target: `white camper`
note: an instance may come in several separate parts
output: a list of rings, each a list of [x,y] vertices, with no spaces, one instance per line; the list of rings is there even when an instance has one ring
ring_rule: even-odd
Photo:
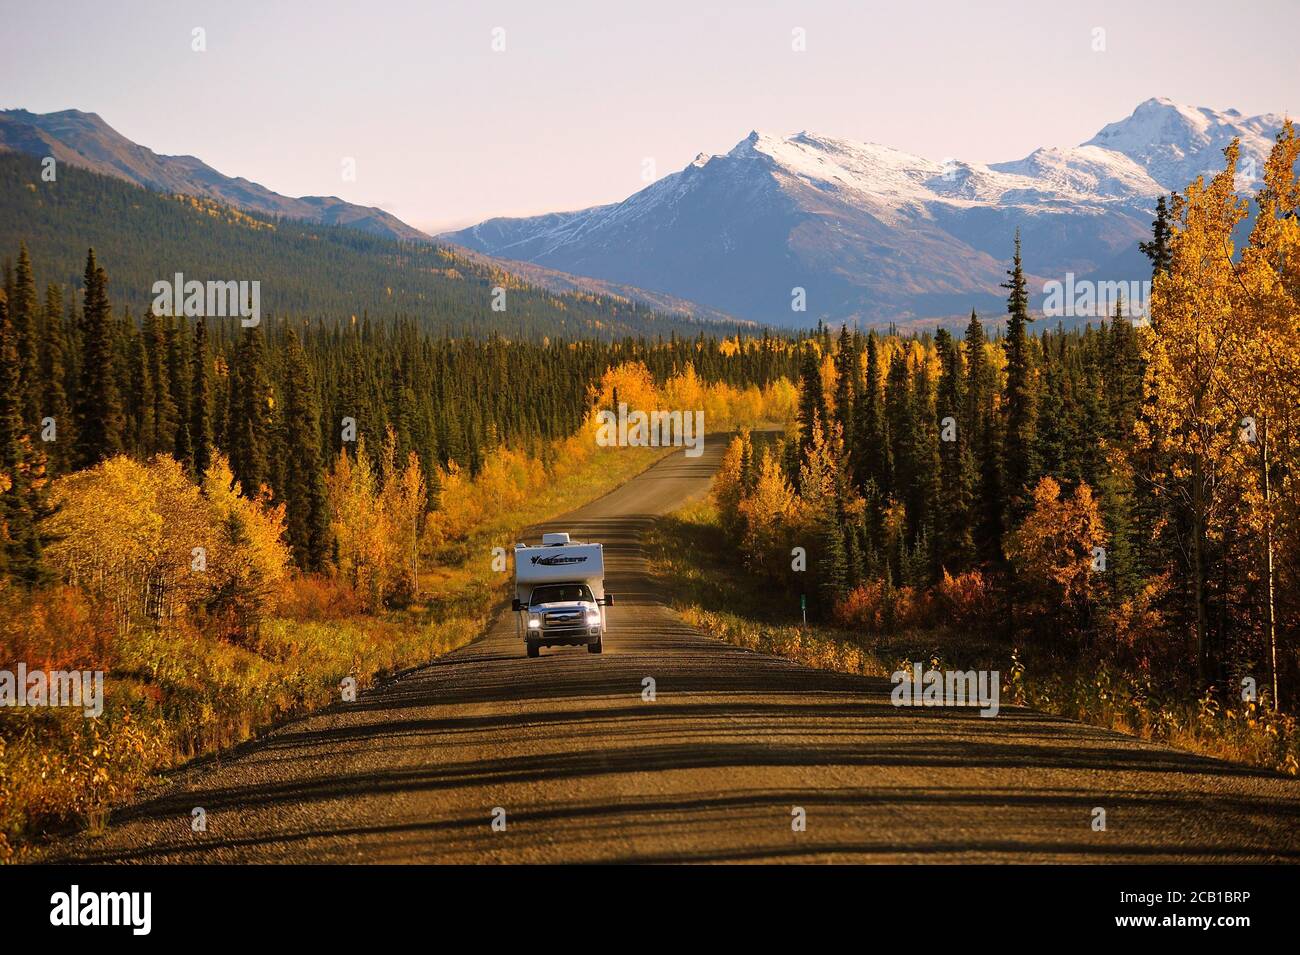
[[[518,632],[524,640],[528,657],[537,657],[542,646],[586,645],[590,653],[602,653],[605,627],[605,607],[613,605],[613,597],[604,591],[604,565],[602,544],[571,541],[568,533],[546,533],[539,547],[517,543],[514,550],[516,595],[513,602]]]

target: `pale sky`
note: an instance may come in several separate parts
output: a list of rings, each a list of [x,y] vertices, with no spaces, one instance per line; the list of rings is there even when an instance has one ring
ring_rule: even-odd
[[[1300,34],[1300,1],[1266,0],[1234,10],[1220,3],[1092,0],[1065,5],[1047,0],[868,2],[620,2],[616,0],[437,2],[83,2],[4,0],[0,49],[0,108],[95,111],[120,133],[162,154],[194,154],[226,175],[244,176],[288,195],[323,194],[384,208],[417,227],[436,232],[497,215],[534,214],[619,200],[641,188],[647,158],[659,177],[681,168],[701,152],[724,153],[754,128],[785,136],[804,129],[830,136],[884,143],[932,158],[990,162],[1020,158],[1041,145],[1076,145],[1150,96],[1167,96],[1190,105],[1300,115],[1300,76],[1293,43]],[[207,52],[192,51],[192,29],[205,30]],[[356,160],[356,181],[343,181],[343,157]],[[494,28],[504,29],[505,51],[493,51]],[[803,53],[791,48],[796,27],[807,37]],[[1104,29],[1104,52],[1094,52],[1094,28]]]

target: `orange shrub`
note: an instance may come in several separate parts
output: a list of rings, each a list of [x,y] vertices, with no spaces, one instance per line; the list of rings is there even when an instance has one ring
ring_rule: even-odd
[[[850,591],[836,607],[833,614],[836,623],[843,627],[862,630],[868,633],[881,633],[927,625],[933,613],[933,600],[927,592],[911,587],[895,588],[878,579],[864,583]]]
[[[1178,667],[1191,650],[1176,628],[1171,628],[1161,608],[1170,588],[1169,576],[1161,573],[1145,583],[1132,596],[1119,602],[1104,615],[1102,626],[1102,647],[1108,650],[1125,665],[1135,667],[1141,672],[1148,673]]]
[[[75,587],[59,585],[42,591],[26,592],[15,589],[0,588],[0,667],[22,661],[33,667],[53,669],[104,669],[108,667],[114,624],[112,614],[106,605],[96,606],[93,600]]]
[[[317,622],[343,620],[363,613],[361,596],[344,579],[319,575],[303,575],[292,578],[282,588],[278,603],[278,614],[293,620]]]
[[[996,592],[990,581],[978,570],[967,571],[954,577],[945,569],[941,581],[934,587],[938,616],[937,622],[965,630],[985,631],[996,618],[998,601]]]

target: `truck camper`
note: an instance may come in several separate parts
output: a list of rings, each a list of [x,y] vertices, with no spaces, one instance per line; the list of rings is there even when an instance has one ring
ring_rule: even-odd
[[[524,641],[528,657],[538,657],[541,647],[586,645],[590,653],[601,654],[606,626],[605,607],[613,605],[613,596],[605,592],[603,549],[601,544],[572,541],[568,532],[545,533],[539,546],[517,543],[514,550],[516,591],[512,606],[516,616],[517,631]]]

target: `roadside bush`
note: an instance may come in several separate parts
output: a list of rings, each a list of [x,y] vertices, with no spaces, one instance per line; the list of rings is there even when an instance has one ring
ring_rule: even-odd
[[[362,612],[362,604],[356,592],[346,581],[328,575],[299,575],[292,578],[283,585],[277,601],[277,614],[294,621],[317,622],[344,620]]]
[[[851,590],[836,607],[833,615],[836,623],[844,628],[870,634],[881,634],[903,629],[911,629],[927,626],[933,615],[934,601],[927,591],[907,586],[895,588],[883,581],[870,580]]]
[[[112,616],[76,588],[58,584],[43,591],[30,591],[0,586],[0,667],[11,667],[20,660],[32,667],[59,669],[103,669],[109,663],[113,630]]]
[[[945,569],[941,579],[935,586],[936,623],[964,632],[985,633],[997,618],[998,596],[990,580],[978,570],[969,570],[954,577]]]

